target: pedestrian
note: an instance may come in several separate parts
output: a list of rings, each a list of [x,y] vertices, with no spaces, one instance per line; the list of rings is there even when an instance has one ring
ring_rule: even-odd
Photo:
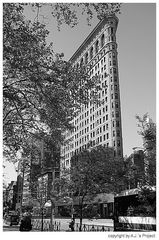
[[[72,230],[70,231],[74,231],[75,223],[75,218],[73,217],[69,225],[69,228]]]
[[[25,212],[23,215],[22,219],[21,220],[19,231],[31,231],[32,230],[31,217],[28,213]]]

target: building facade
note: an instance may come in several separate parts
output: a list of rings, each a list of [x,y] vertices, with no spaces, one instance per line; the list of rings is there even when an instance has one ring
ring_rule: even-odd
[[[62,157],[61,164],[61,168],[70,168],[70,161],[71,157],[84,149],[86,149],[90,141],[92,146],[101,145],[114,148],[114,157],[122,157],[123,155],[122,131],[121,120],[120,91],[118,68],[118,58],[116,36],[116,32],[118,24],[118,18],[114,15],[112,15],[100,22],[89,35],[83,43],[77,50],[71,58],[70,61],[75,67],[84,63],[91,78],[94,76],[100,76],[100,84],[101,88],[99,98],[103,104],[98,105],[90,103],[81,107],[81,110],[77,117],[75,117],[72,123],[75,127],[74,132],[66,132],[66,140],[70,140],[68,144],[63,147],[61,151]]]

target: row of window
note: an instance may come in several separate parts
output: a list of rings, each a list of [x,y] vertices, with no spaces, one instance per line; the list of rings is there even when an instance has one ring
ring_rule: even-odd
[[[81,58],[80,63],[77,63],[76,66],[77,67],[81,66],[88,63],[88,62],[92,60],[95,55],[99,52],[99,50],[103,48],[106,42],[108,44],[107,48],[109,49],[107,50],[111,50],[111,47],[109,46],[109,42],[114,42],[116,41],[115,36],[110,36],[106,38],[105,39],[105,35],[103,34],[100,39],[101,40],[97,40],[95,44],[91,46],[90,50],[86,53],[85,53],[84,57]],[[115,49],[115,47],[113,43],[112,45],[112,49]],[[105,52],[104,53],[105,55]],[[98,59],[99,61],[99,58]]]
[[[75,127],[74,132],[78,131],[80,129],[85,126],[85,125],[90,123],[95,120],[95,116],[93,113],[92,117],[91,115],[89,119],[88,117],[85,121],[80,122],[80,124],[79,125]],[[101,118],[97,119],[95,122],[90,125],[90,130],[94,129],[94,128],[100,124],[105,123],[103,122],[108,121],[108,114],[107,114]],[[96,117],[98,116],[98,117],[102,115],[101,112],[102,114],[101,110],[102,111],[101,108],[98,112],[97,110]],[[116,118],[120,118],[118,117],[120,116],[119,111],[116,111]],[[107,107],[108,107],[107,105],[104,109],[103,107],[103,114],[106,110],[107,112]],[[86,128],[85,129],[85,133],[89,131],[89,127],[88,127]],[[112,117],[114,118],[115,117],[114,110],[112,113]],[[112,101],[112,108],[114,108],[114,104]],[[118,106],[118,104],[116,104],[116,109]],[[76,123],[78,123],[78,119],[77,118]],[[82,130],[83,132],[84,134],[84,130]],[[116,122],[118,122],[117,120]],[[90,118],[90,121],[89,120]]]
[[[96,129],[96,130],[85,136],[80,139],[78,140],[80,141],[75,142],[75,147],[78,146],[78,142],[79,144],[84,143],[84,141],[90,140],[89,139],[89,135],[90,137],[90,138],[94,138],[96,136],[101,133],[105,133],[103,132],[108,131],[108,124],[106,124],[102,126]],[[83,133],[88,133],[89,131],[89,127],[85,128],[85,131],[83,130],[76,134],[75,135],[75,139],[77,139],[82,136],[85,134]],[[116,137],[120,137],[120,131],[118,128],[117,130],[113,130],[113,137],[118,136]],[[73,149],[74,145],[73,144],[69,144],[71,145],[66,146],[64,150],[65,151],[67,151]],[[119,127],[120,126],[120,122],[118,121],[114,121],[113,120],[112,125],[114,128],[115,126],[115,122],[116,122],[116,127]],[[109,139],[109,133],[106,133],[106,134],[103,140]]]
[[[90,76],[94,74],[94,70],[97,71],[100,67],[100,63],[99,63],[95,65],[95,68],[94,68],[89,72]],[[104,70],[106,70],[106,65],[105,63],[103,67],[103,58],[101,61],[101,73],[103,73]],[[116,59],[114,59],[110,61],[109,64],[111,66],[116,65],[117,64]],[[113,59],[112,58],[112,57],[115,58],[116,58],[116,56],[115,52],[110,52],[109,54],[109,58]],[[104,57],[104,64],[106,60],[106,57]],[[100,71],[98,71],[98,75],[100,72]]]
[[[92,114],[98,107],[97,105],[93,105],[93,107],[91,107],[92,106],[92,103],[90,103],[90,110],[87,110],[85,113],[81,114],[77,119],[76,118],[74,123],[75,125],[79,122],[85,118],[89,116],[89,114]],[[107,112],[108,110],[108,106],[106,105],[106,106],[101,109],[100,109],[95,113],[95,117],[101,116],[102,114],[103,113]],[[118,100],[119,98],[119,97],[118,93],[112,93],[111,95],[111,99],[113,99]],[[103,89],[101,93],[99,93],[99,98],[104,97],[107,93],[107,89],[104,90]],[[117,84],[115,84],[110,86],[111,88],[111,90],[112,92],[114,87],[114,91],[118,91],[118,87]],[[114,104],[116,108],[119,108],[119,106],[118,102],[112,102],[112,108],[114,108]],[[106,96],[105,101],[106,104],[107,102],[108,98]],[[92,117],[91,115],[90,120],[91,121],[92,121]],[[93,119],[94,121],[94,117],[93,115]],[[103,84],[106,84],[106,80],[105,83]],[[82,109],[83,111],[85,110],[83,109]],[[87,122],[86,123],[90,122],[89,121]],[[102,110],[103,108],[103,111]]]
[[[108,125],[109,124],[106,124],[98,128],[94,131],[90,133],[90,135],[91,138],[97,136],[99,134],[109,130]],[[75,134],[75,139],[77,139],[87,133],[88,133],[89,133],[89,128],[88,126],[87,128],[84,129],[86,130],[81,130],[79,133]],[[117,121],[112,121],[112,127],[115,127],[115,123],[117,128],[121,127],[120,126],[120,123],[117,119]],[[96,127],[94,127],[94,122],[91,126],[90,124],[90,130],[92,130]],[[117,130],[117,136],[120,136],[120,130]],[[89,134],[86,136],[88,137],[85,136],[85,142],[87,138],[88,140],[89,138]],[[113,136],[115,136],[115,130],[113,130]]]
[[[89,143],[85,144],[82,146],[81,146],[77,149],[76,150],[69,153],[65,154],[65,159],[70,158],[75,154],[77,154],[83,150],[88,148],[88,146],[91,146],[92,147],[109,139],[109,137],[108,133],[104,135],[99,137],[94,140],[90,141]],[[116,142],[114,139],[113,143],[113,147],[121,147],[121,143],[119,139]],[[109,147],[109,142],[105,143],[107,144],[103,144],[108,147]],[[75,143],[75,147],[78,147],[79,144],[77,143],[79,142]],[[82,140],[81,143],[83,143]]]

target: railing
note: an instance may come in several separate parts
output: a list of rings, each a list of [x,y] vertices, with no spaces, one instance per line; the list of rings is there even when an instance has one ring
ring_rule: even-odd
[[[50,220],[43,220],[43,231],[60,231],[61,226],[60,222],[56,221],[54,221],[51,227]],[[36,230],[40,230],[41,231],[42,224],[42,220],[40,219],[32,219],[32,228]]]
[[[124,216],[120,216],[119,218],[119,222],[117,222],[115,223],[115,227],[116,231],[156,231],[156,218],[152,217],[142,217]]]
[[[108,231],[112,231],[114,230],[113,226],[96,225],[82,224],[82,226],[81,231],[84,232],[99,231],[104,232]],[[75,225],[75,231],[79,231],[80,225],[81,224],[77,223]]]

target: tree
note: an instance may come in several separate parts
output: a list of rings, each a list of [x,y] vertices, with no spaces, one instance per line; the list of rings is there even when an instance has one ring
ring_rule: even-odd
[[[145,216],[156,217],[156,189],[155,189],[151,187],[143,186],[140,191],[137,198],[138,198],[139,205],[134,209],[134,214],[141,215],[141,216]]]
[[[118,159],[120,160],[115,159],[113,154],[114,152],[112,148],[106,148],[102,146],[98,146],[94,148],[89,150],[88,149],[81,152],[77,155],[74,155],[71,159],[71,167],[69,173],[69,177],[63,176],[63,184],[61,190],[62,193],[71,194],[71,198],[78,200],[80,220],[80,229],[81,231],[82,223],[83,213],[86,203],[91,203],[98,193],[116,193],[120,191],[124,184],[124,168],[123,159]],[[66,172],[67,173],[68,169]],[[65,180],[65,185],[64,183]],[[64,193],[63,191],[64,188]]]
[[[136,116],[136,118],[138,122],[138,127],[140,128],[139,133],[142,136],[143,140],[144,153],[146,172],[147,179],[146,184],[151,186],[156,185],[156,124],[150,118],[146,112],[142,118],[138,116]]]
[[[83,14],[85,18],[86,17],[88,23],[90,26],[92,18],[96,16],[99,20],[102,20],[103,18],[107,17],[112,14],[120,14],[121,3],[48,3],[39,3],[31,4],[31,5],[37,12],[36,18],[38,18],[39,20],[40,14],[40,10],[42,10],[44,6],[49,5],[50,6],[52,10],[51,12],[52,16],[56,19],[59,31],[62,24],[66,24],[72,27],[76,26],[78,23],[79,18],[78,11],[80,11],[82,16]]]
[[[82,104],[86,104],[90,100],[96,98],[97,94],[86,94],[90,91],[96,89],[97,81],[97,77],[90,80],[85,68],[75,68],[69,63],[62,60],[62,56],[53,52],[52,44],[47,45],[46,38],[49,33],[44,24],[37,21],[33,22],[25,20],[23,13],[23,4],[7,3],[3,3],[3,61],[4,63],[3,74],[3,134],[4,150],[6,155],[11,153],[15,154],[21,147],[27,150],[28,143],[28,139],[34,138],[35,133],[37,134],[50,136],[55,143],[62,142],[61,132],[72,127],[70,123],[74,116],[80,108]]]
[[[139,186],[143,186],[145,183],[145,173],[144,158],[144,154],[142,150],[140,150],[140,151],[132,153],[129,157],[124,160],[125,170],[126,171],[125,178],[126,188],[130,189],[135,188]]]

